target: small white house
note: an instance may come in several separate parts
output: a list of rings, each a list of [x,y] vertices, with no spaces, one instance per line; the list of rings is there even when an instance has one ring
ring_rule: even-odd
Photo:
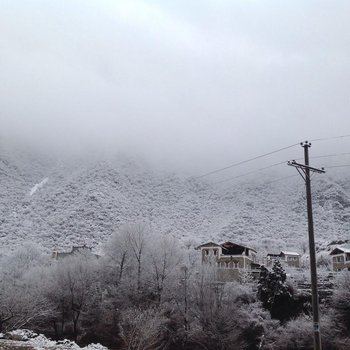
[[[301,256],[300,254],[296,252],[286,251],[282,251],[278,254],[273,254],[271,253],[267,254],[267,259],[266,257],[267,262],[267,266],[271,266],[272,265],[274,260],[278,260],[286,266],[299,268],[300,266],[300,262]]]
[[[340,271],[345,269],[350,270],[350,247],[349,245],[345,245],[343,246],[337,247],[333,249],[330,253],[332,257],[332,267],[333,271]]]

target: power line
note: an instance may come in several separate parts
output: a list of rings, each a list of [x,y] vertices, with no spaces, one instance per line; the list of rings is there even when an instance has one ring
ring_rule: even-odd
[[[291,178],[299,176],[296,174],[295,175],[291,175],[283,177],[281,177],[271,181],[265,182],[260,185],[256,185],[256,187],[263,186],[277,182],[290,178]]]
[[[283,164],[286,164],[286,161],[281,161],[283,162],[280,162],[258,169],[242,174],[229,178],[216,182],[214,182],[214,184],[218,184],[226,182],[233,180],[237,178],[244,177],[244,176],[256,173],[270,168]]]
[[[287,161],[282,161],[265,167],[250,171],[246,173],[242,174],[232,177],[222,180],[215,182],[214,183],[214,184],[218,184],[227,182],[244,176],[249,175],[266,170],[273,167],[283,164],[287,163]],[[344,153],[335,154],[321,155],[309,157],[312,159],[315,159],[331,157],[346,155],[350,155],[350,152],[346,152]],[[295,160],[300,160],[303,158],[298,158]]]
[[[295,175],[291,175],[283,177],[278,178],[274,180],[267,182],[265,182],[261,185],[266,185],[281,181],[289,178],[297,177],[298,176],[296,173]],[[213,193],[211,193],[209,197],[207,199],[205,203],[205,206],[207,206],[209,202],[209,201],[213,195]],[[208,215],[206,215],[205,218],[208,218]],[[283,163],[285,163],[284,161]],[[258,184],[257,186],[259,186]],[[220,195],[219,197],[221,197]]]
[[[337,139],[350,137],[350,134],[346,134],[346,135],[335,136],[333,137],[329,137],[314,139],[310,140],[310,142],[323,141]]]
[[[207,173],[201,175],[196,177],[197,179],[205,177],[216,173],[221,172],[240,165],[245,164],[252,161],[268,156],[299,145],[299,143],[296,143],[267,153],[235,163],[222,168],[216,169]],[[350,133],[345,135],[341,135],[337,136],[314,139],[313,138],[310,142],[324,141],[329,140],[344,138],[350,137]],[[350,154],[350,153],[342,153],[338,154],[334,154],[321,156],[315,156],[311,158],[323,158],[336,156],[341,155],[346,155]],[[228,181],[234,178],[229,178],[231,179],[226,179],[221,182],[224,182]],[[240,177],[245,175],[240,175],[236,177]],[[254,172],[252,172],[247,173],[250,174]],[[259,171],[261,170],[256,170]]]
[[[296,146],[300,144],[298,143],[297,143],[289,146],[278,149],[249,159],[235,163],[225,167],[217,169],[212,171],[196,177],[197,178],[201,178],[220,172],[237,166],[256,160],[282,151]]]
[[[324,155],[314,156],[310,157],[310,159],[323,158],[332,157],[346,155],[350,155],[350,152],[345,152],[347,153],[332,154]]]
[[[289,178],[295,177],[299,176],[296,174],[295,175],[291,175],[279,178],[269,182],[265,182],[263,185],[271,184],[272,183],[281,181]]]
[[[346,152],[346,153],[333,154],[325,155],[313,156],[309,158],[311,159],[321,158],[332,157],[344,155],[350,155],[350,152]]]
[[[327,169],[332,168],[348,167],[350,166],[350,164],[346,165],[339,165],[331,166],[327,166]]]
[[[232,177],[228,178],[215,182],[214,183],[214,184],[218,184],[228,182],[235,179],[263,171],[279,165],[287,163],[287,161],[282,161],[268,166],[254,170]],[[346,155],[350,155],[350,152],[347,152],[343,153],[323,155],[313,156],[309,158],[314,159],[315,159],[332,157]],[[348,165],[343,165],[341,166],[333,166],[336,167],[343,167]],[[298,158],[295,160],[300,160],[303,158]],[[332,166],[328,167],[326,168],[332,168]]]

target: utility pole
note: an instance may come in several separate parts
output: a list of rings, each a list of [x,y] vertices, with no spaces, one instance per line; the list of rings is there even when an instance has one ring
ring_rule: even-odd
[[[309,248],[310,256],[310,267],[312,291],[312,299],[313,319],[314,341],[314,350],[322,350],[321,337],[319,321],[319,304],[317,282],[317,274],[316,261],[315,244],[314,235],[313,218],[312,207],[311,184],[310,172],[319,173],[325,173],[324,168],[320,169],[314,168],[309,166],[309,155],[308,151],[311,146],[311,143],[307,141],[300,143],[304,150],[305,164],[299,164],[294,160],[288,162],[288,165],[295,167],[305,182],[306,186],[307,209],[308,221]]]

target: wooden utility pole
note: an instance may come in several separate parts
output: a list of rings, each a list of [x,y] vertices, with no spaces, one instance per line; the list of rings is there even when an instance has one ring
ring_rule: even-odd
[[[314,350],[322,350],[320,327],[319,320],[319,303],[317,283],[317,274],[316,261],[315,244],[314,235],[313,218],[312,207],[311,184],[310,172],[319,173],[325,173],[324,169],[317,169],[309,166],[309,155],[308,151],[311,146],[311,143],[307,141],[301,143],[301,145],[304,149],[305,164],[300,164],[293,160],[287,164],[295,167],[305,182],[306,186],[307,211],[308,219],[309,250],[310,254],[310,271],[311,275],[312,297],[313,320],[314,340]]]

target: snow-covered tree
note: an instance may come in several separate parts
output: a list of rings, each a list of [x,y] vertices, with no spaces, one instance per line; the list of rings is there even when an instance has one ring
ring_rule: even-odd
[[[168,339],[167,328],[167,318],[162,314],[161,310],[152,308],[144,310],[135,308],[131,308],[124,311],[121,322],[122,326],[122,338],[124,342],[123,348],[127,350],[139,350],[143,349],[162,350],[167,348]]]
[[[35,245],[31,243],[25,243],[25,244],[9,254],[3,256],[0,262],[0,332],[4,330],[9,330],[18,327],[23,327],[34,320],[43,316],[49,311],[48,306],[40,297],[40,289],[37,291],[37,285],[34,281],[34,277],[40,269],[38,265],[42,265],[44,261],[42,251]]]
[[[258,284],[258,295],[259,299],[262,303],[264,308],[270,311],[272,317],[281,320],[281,321],[290,318],[290,312],[288,311],[291,306],[293,300],[291,287],[286,282],[286,274],[281,264],[278,260],[275,260],[272,271],[267,270],[264,266],[261,268],[261,272]]]
[[[99,281],[97,273],[97,262],[95,258],[83,253],[76,256],[69,257],[55,265],[48,272],[47,281],[45,284],[45,296],[51,305],[53,311],[52,314],[53,317],[51,321],[57,337],[62,336],[65,332],[66,325],[72,324],[74,341],[77,339],[79,322],[83,314],[87,314],[88,310],[94,303],[96,298],[100,298]]]
[[[152,282],[152,289],[156,296],[157,303],[160,304],[162,298],[165,292],[169,293],[176,283],[176,278],[179,274],[179,270],[178,268],[181,261],[181,251],[177,243],[174,239],[167,237],[163,237],[159,235],[154,235],[151,239],[152,243],[149,249],[149,253],[146,258],[147,262],[147,271]]]
[[[332,303],[334,311],[334,319],[336,327],[335,329],[342,335],[349,335],[350,329],[350,271],[343,271],[337,278],[335,282],[335,286],[333,296]]]
[[[117,286],[120,284],[130,261],[131,253],[129,245],[129,240],[126,228],[114,232],[104,246],[103,250],[104,254],[103,260],[104,258],[105,268],[107,269],[109,276],[114,278],[115,282],[113,283]]]

